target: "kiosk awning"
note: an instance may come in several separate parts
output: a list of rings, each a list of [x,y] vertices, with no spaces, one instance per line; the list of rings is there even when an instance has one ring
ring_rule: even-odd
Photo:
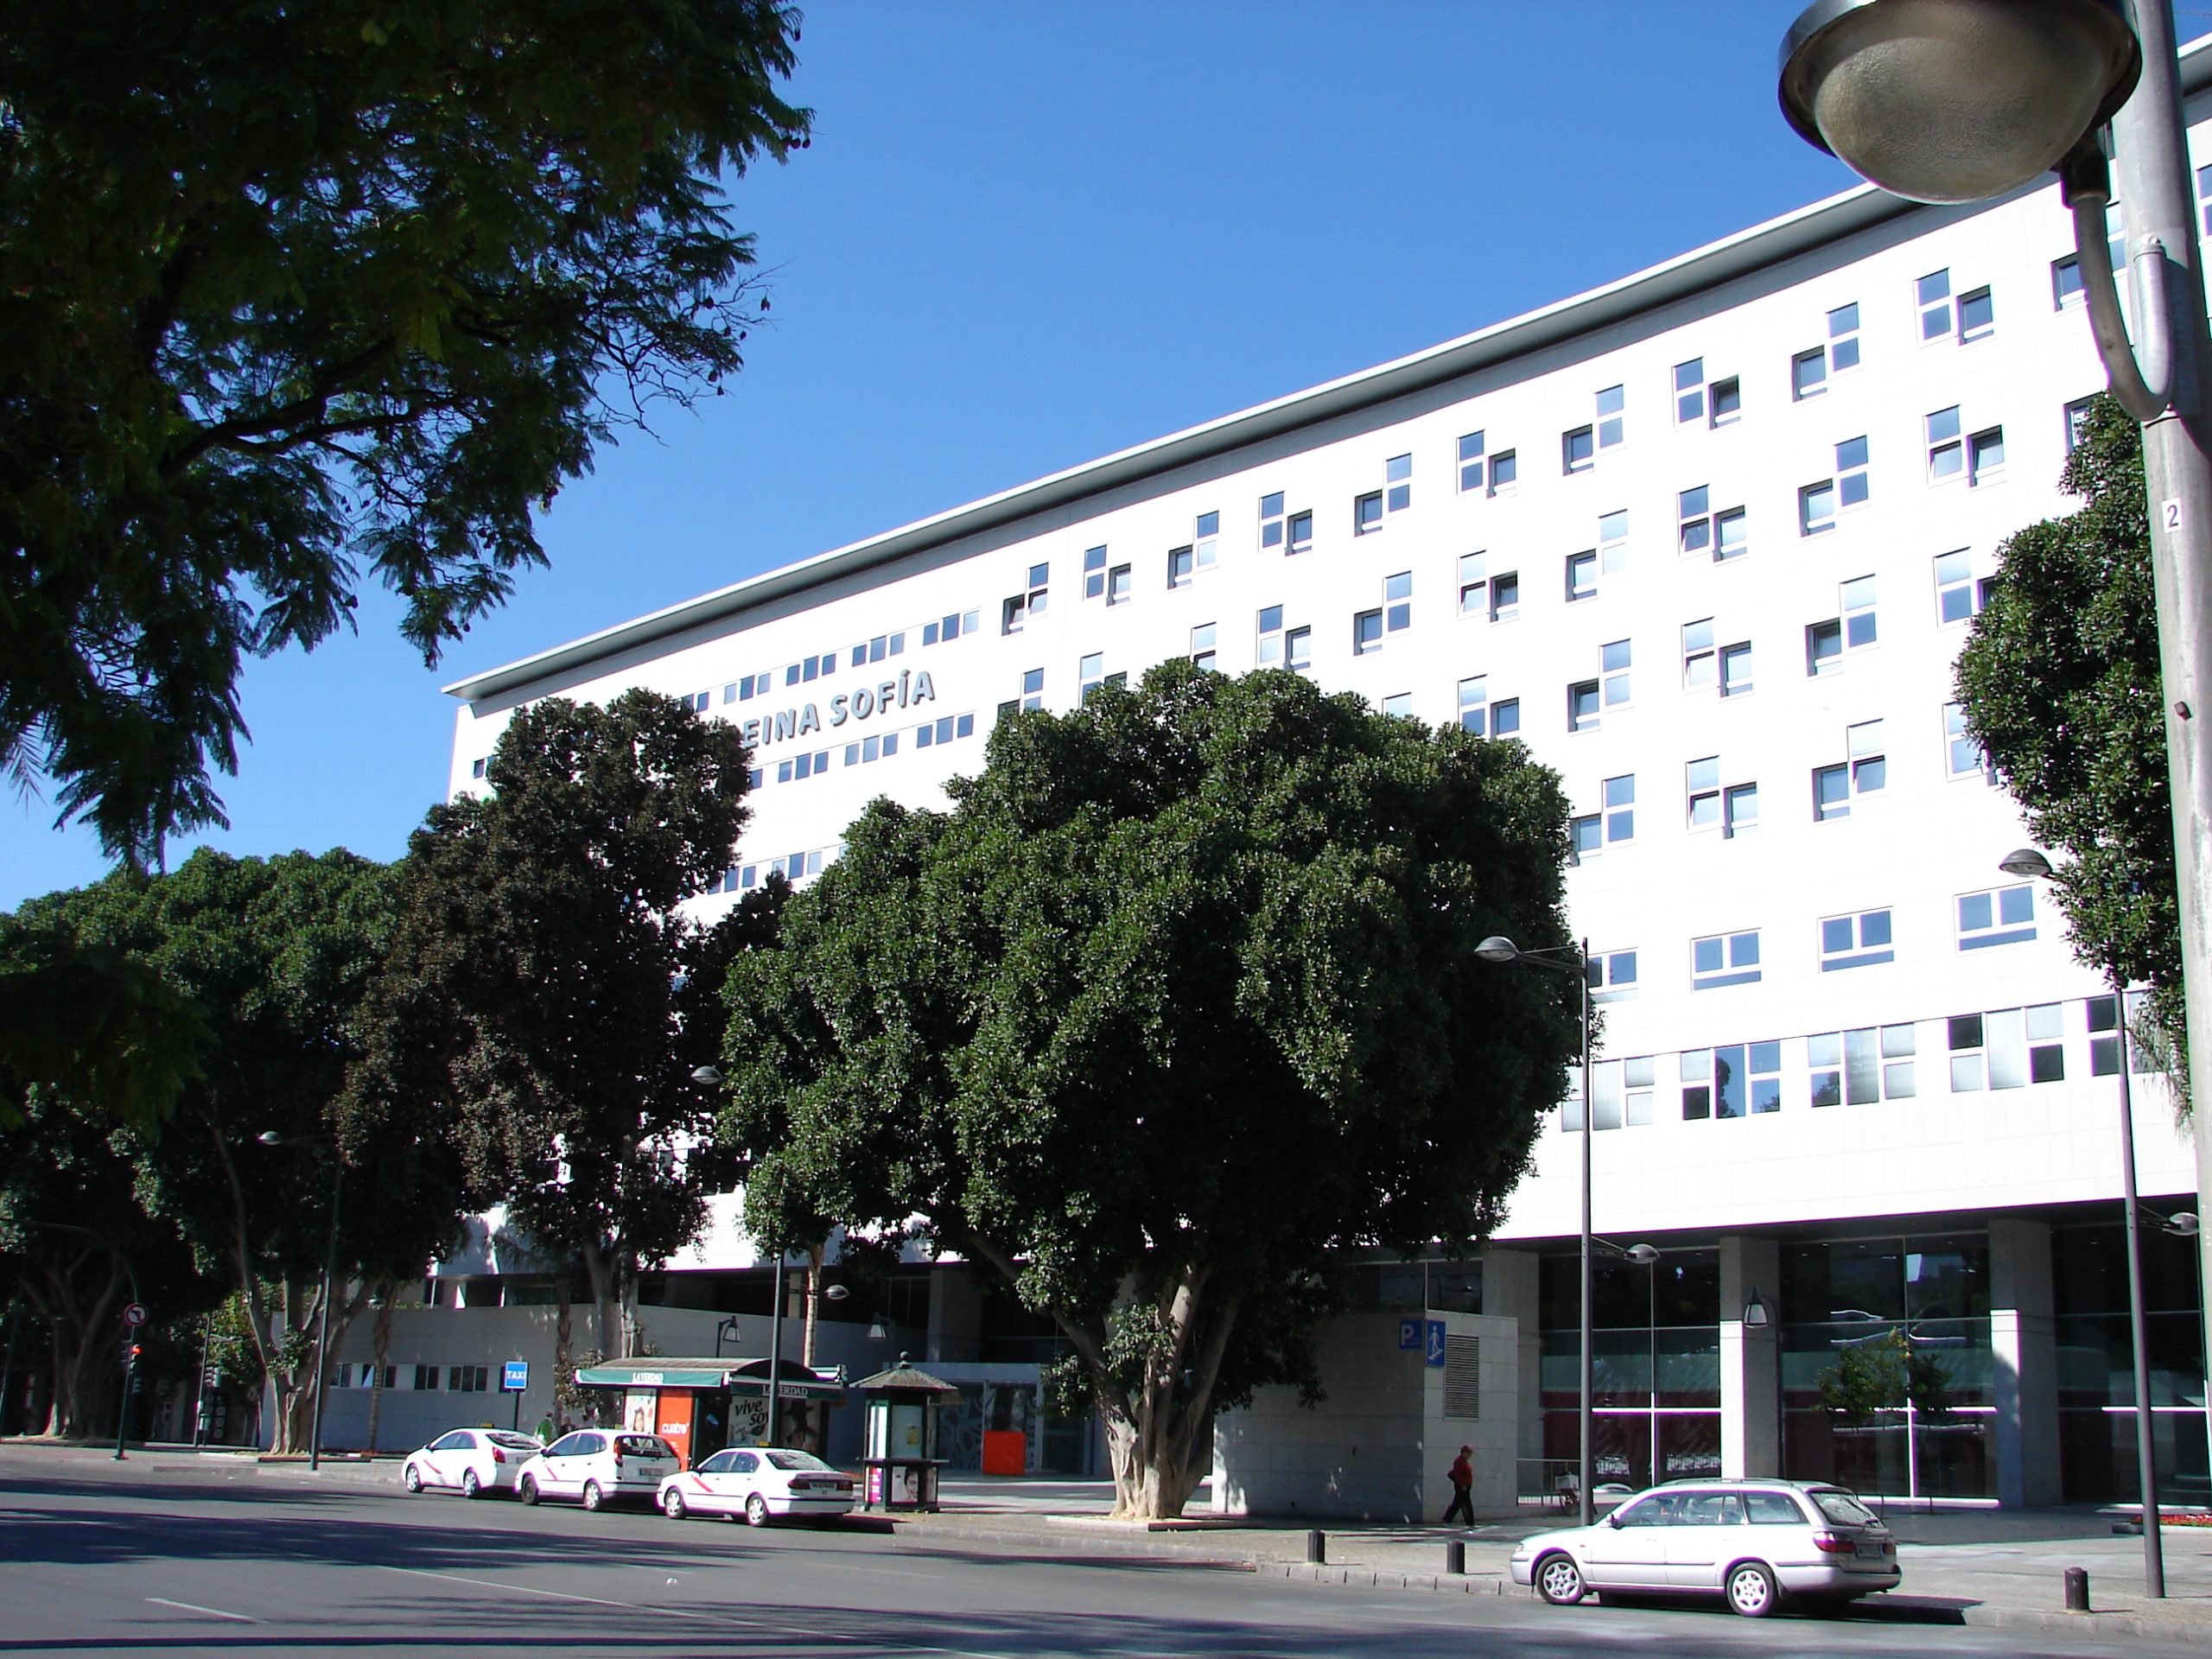
[[[575,1376],[579,1387],[633,1389],[673,1389],[727,1390],[741,1396],[765,1396],[768,1390],[769,1358],[732,1356],[720,1358],[654,1357],[580,1367]],[[848,1390],[842,1372],[811,1370],[787,1358],[780,1365],[777,1390],[786,1398],[836,1401],[842,1398]]]

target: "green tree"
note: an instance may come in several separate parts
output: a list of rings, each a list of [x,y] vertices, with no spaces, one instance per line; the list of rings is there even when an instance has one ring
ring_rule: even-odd
[[[0,25],[0,772],[57,779],[62,818],[83,815],[111,852],[150,863],[169,830],[224,822],[209,771],[234,769],[241,657],[318,644],[349,617],[363,571],[404,598],[404,634],[431,661],[541,556],[530,514],[658,399],[685,404],[741,365],[741,341],[767,304],[752,279],[753,241],[730,227],[717,180],[804,143],[808,117],[776,95],[791,65],[798,15],[779,0],[340,0],[292,6],[251,0],[13,5]]]
[[[29,925],[14,915],[0,915],[0,1130],[23,1123],[31,1091],[44,1087],[143,1131],[151,1133],[188,1080],[199,1074],[197,1054],[208,1036],[206,1023],[190,1001],[155,970],[123,951],[82,945],[62,927]]]
[[[874,803],[849,830],[841,859],[786,909],[783,948],[741,957],[729,978],[725,1135],[746,1160],[747,1225],[771,1245],[820,1237],[834,1224],[886,1236],[917,1218],[927,1241],[1003,1276],[1027,1306],[1054,1319],[1109,1435],[1120,1514],[1174,1516],[1203,1476],[1213,1412],[1269,1382],[1317,1388],[1311,1338],[1338,1249],[1471,1245],[1497,1224],[1578,1045],[1574,988],[1567,976],[1502,971],[1473,954],[1484,936],[1503,931],[1530,948],[1561,944],[1566,809],[1555,777],[1519,746],[1382,716],[1281,671],[1230,680],[1174,662],[1065,717],[1023,713],[998,726],[980,777],[955,782],[947,813]]]
[[[2149,1047],[2171,1058],[2167,1073],[2186,1096],[2182,969],[2169,769],[2139,429],[2108,394],[2094,398],[2061,483],[2084,504],[2075,513],[2030,525],[2003,543],[1990,601],[1975,619],[1956,667],[1956,689],[1972,734],[2024,810],[2030,833],[2040,846],[2059,854],[2054,885],[2077,957],[2105,974],[2150,987]]]
[[[315,1346],[337,1158],[345,1159],[351,1201],[345,1204],[329,1324],[334,1344],[365,1304],[368,1283],[414,1274],[457,1236],[461,1186],[456,1158],[438,1138],[416,1136],[408,1122],[337,1115],[338,1094],[359,1049],[355,1021],[390,927],[390,872],[346,852],[241,860],[202,849],[175,873],[154,877],[123,871],[99,884],[25,906],[29,921],[63,928],[83,945],[129,952],[204,1010],[210,1032],[198,1077],[186,1084],[158,1135],[119,1129],[114,1146],[132,1160],[139,1206],[182,1235],[209,1289],[226,1281],[238,1291],[258,1365],[276,1393],[273,1446],[286,1451],[302,1443],[321,1355]]]
[[[348,1111],[458,1140],[476,1202],[496,1204],[563,1275],[581,1265],[600,1311],[599,1346],[619,1357],[632,1352],[636,1268],[676,1253],[703,1227],[706,1195],[728,1185],[711,1145],[712,1100],[690,1074],[719,1051],[721,1007],[692,982],[698,963],[719,967],[746,930],[772,926],[772,896],[753,894],[719,932],[702,931],[680,909],[727,868],[747,817],[747,756],[735,729],[661,695],[634,690],[603,709],[549,697],[514,715],[486,764],[487,791],[434,809],[410,843],[394,943],[375,988],[365,1057],[348,1088]]]

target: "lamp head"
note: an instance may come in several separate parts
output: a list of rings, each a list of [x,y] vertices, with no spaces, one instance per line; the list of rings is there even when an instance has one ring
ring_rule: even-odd
[[[274,1147],[285,1144],[286,1137],[274,1129],[263,1132],[257,1136],[257,1141],[262,1145]]]
[[[1662,1253],[1658,1249],[1647,1243],[1638,1243],[1627,1248],[1623,1253],[1626,1258],[1638,1265],[1649,1267],[1656,1263]]]
[[[2165,1230],[2177,1237],[2188,1238],[2196,1236],[2201,1230],[2200,1216],[2196,1212],[2183,1211],[2168,1217],[2165,1225]]]
[[[1793,22],[1781,49],[1778,93],[1784,115],[1799,134],[1880,187],[1908,200],[1935,203],[1973,202],[2002,195],[2052,168],[2124,104],[2140,74],[2141,51],[2120,0],[1816,0]]]
[[[2004,873],[2018,877],[2034,879],[2050,879],[2055,870],[2044,853],[2033,847],[2023,847],[2008,853],[1999,862],[1998,868]]]
[[[1474,952],[1480,959],[1492,963],[1508,963],[1516,959],[1522,954],[1513,941],[1504,936],[1488,936],[1478,944]]]
[[[823,1300],[832,1302],[840,1302],[847,1300],[850,1294],[849,1287],[842,1284],[831,1284],[823,1287],[821,1294]]]
[[[1764,1329],[1770,1324],[1770,1315],[1768,1308],[1754,1287],[1743,1309],[1742,1323],[1747,1329]]]
[[[691,1074],[693,1081],[709,1086],[718,1085],[724,1081],[724,1077],[718,1068],[711,1065],[702,1065],[694,1069]]]

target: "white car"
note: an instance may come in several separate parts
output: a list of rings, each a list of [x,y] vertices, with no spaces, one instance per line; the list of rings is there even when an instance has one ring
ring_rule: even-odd
[[[518,1433],[481,1427],[452,1430],[410,1455],[403,1467],[402,1480],[410,1493],[419,1493],[428,1488],[455,1489],[472,1499],[485,1491],[512,1491],[520,1468],[543,1449],[534,1438]]]
[[[1522,1541],[1511,1558],[1512,1579],[1554,1605],[1573,1605],[1592,1592],[1719,1595],[1738,1614],[1761,1618],[1774,1611],[1786,1595],[1839,1601],[1895,1588],[1902,1580],[1895,1544],[1885,1523],[1845,1489],[1822,1484],[1760,1479],[1681,1481],[1649,1490],[1628,1500],[1590,1527],[1542,1533]]]
[[[651,1503],[660,1481],[677,1470],[680,1462],[671,1445],[656,1434],[610,1429],[584,1429],[562,1437],[523,1466],[517,1478],[517,1491],[524,1504],[534,1504],[545,1498],[575,1499],[588,1510],[596,1510],[610,1503],[626,1500]]]
[[[692,1514],[742,1515],[749,1525],[762,1526],[772,1517],[832,1518],[848,1514],[855,1505],[855,1481],[812,1454],[795,1448],[728,1448],[704,1459],[696,1469],[670,1475],[660,1484],[658,1502],[664,1515],[678,1520]]]

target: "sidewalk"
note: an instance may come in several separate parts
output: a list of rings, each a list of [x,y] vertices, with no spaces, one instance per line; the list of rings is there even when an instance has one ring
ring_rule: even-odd
[[[2142,1541],[2129,1513],[2080,1509],[1890,1510],[1885,1519],[1898,1539],[1904,1586],[1857,1605],[1851,1618],[2195,1640],[2212,1647],[2212,1529],[2168,1526],[2163,1533],[2167,1599],[2155,1603],[2143,1594]],[[1110,1484],[969,1478],[944,1482],[939,1513],[898,1518],[899,1533],[915,1542],[959,1538],[1049,1552],[1100,1550],[1236,1567],[1288,1579],[1452,1594],[1529,1595],[1510,1580],[1510,1556],[1522,1538],[1560,1526],[1560,1516],[1492,1516],[1471,1529],[1331,1522],[1323,1518],[1214,1517],[1202,1493],[1184,1524],[1163,1530],[1106,1520],[1112,1499]],[[2092,1613],[2063,1611],[2063,1572],[2073,1566],[2089,1573]],[[1455,1536],[1464,1543],[1465,1574],[1446,1574],[1444,1545]],[[1325,1563],[1307,1562],[1308,1533],[1322,1530]]]

